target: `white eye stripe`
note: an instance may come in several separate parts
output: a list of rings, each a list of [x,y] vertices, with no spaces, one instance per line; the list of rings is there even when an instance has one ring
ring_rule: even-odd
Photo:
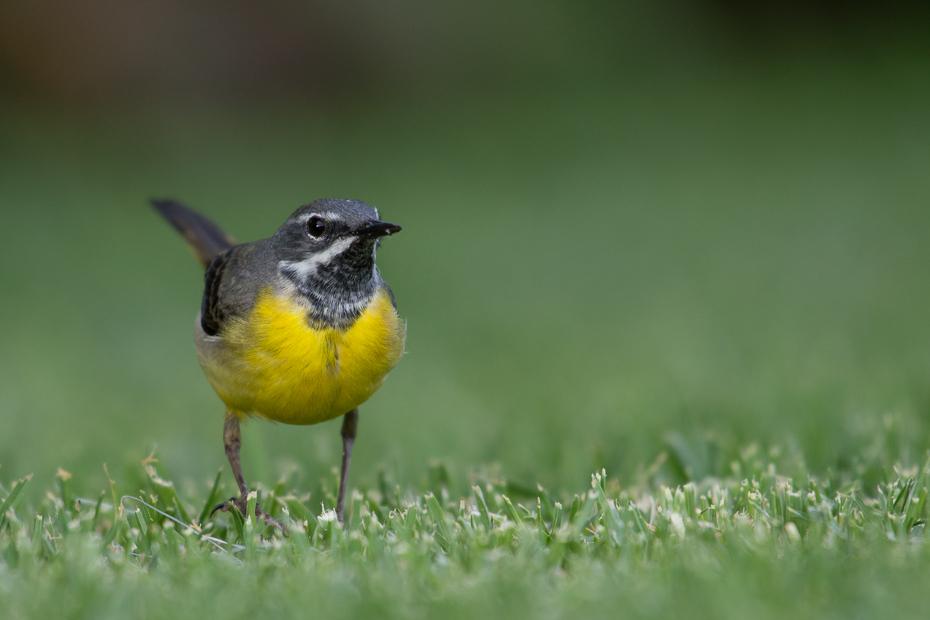
[[[316,253],[301,261],[279,261],[279,269],[288,271],[303,279],[316,272],[319,266],[328,264],[345,251],[352,245],[354,238],[350,237],[346,237],[337,240],[331,245],[323,251]]]
[[[315,217],[320,218],[327,222],[340,222],[344,221],[341,215],[331,212],[323,212],[319,213],[313,212],[311,213],[306,213],[301,215],[296,219],[299,223],[303,224],[307,223],[310,219]]]

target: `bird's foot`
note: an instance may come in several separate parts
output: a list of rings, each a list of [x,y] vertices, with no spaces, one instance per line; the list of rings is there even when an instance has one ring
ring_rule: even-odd
[[[233,508],[237,508],[244,517],[248,517],[248,512],[247,497],[233,497],[227,501],[217,505],[211,510],[210,517],[217,511],[227,512]],[[288,531],[287,527],[256,506],[255,509],[255,514],[257,518],[262,518],[266,524],[278,528],[284,536],[288,536]]]

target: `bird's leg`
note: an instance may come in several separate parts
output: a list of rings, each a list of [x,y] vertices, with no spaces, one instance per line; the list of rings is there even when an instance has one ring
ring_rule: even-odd
[[[228,459],[242,499],[248,497],[248,489],[242,473],[240,461],[241,436],[239,419],[238,415],[231,411],[227,410],[224,426],[223,433],[225,452]]]
[[[356,408],[345,415],[341,431],[343,443],[343,452],[341,470],[340,482],[337,501],[336,514],[339,522],[343,524],[344,516],[344,503],[347,481],[351,458],[352,449],[357,432],[358,424],[358,409]]]
[[[239,418],[235,412],[227,409],[223,432],[225,451],[240,493],[240,497],[234,497],[229,500],[214,507],[210,516],[218,510],[226,512],[232,507],[236,507],[243,515],[247,517],[248,488],[245,482],[240,463],[241,436]],[[257,517],[261,517],[267,524],[277,527],[286,534],[288,529],[256,506],[255,512]]]

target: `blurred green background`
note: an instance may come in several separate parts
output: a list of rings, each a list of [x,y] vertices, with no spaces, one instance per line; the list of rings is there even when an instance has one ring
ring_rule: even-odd
[[[82,474],[79,485],[102,488],[104,461],[115,475],[132,468],[156,446],[163,471],[199,493],[225,459],[221,445],[222,406],[198,368],[191,339],[203,278],[181,240],[146,204],[151,197],[174,197],[211,216],[241,241],[269,236],[295,207],[319,197],[362,198],[405,229],[381,249],[378,262],[408,323],[407,354],[378,394],[363,407],[352,482],[373,485],[381,471],[401,485],[422,485],[433,458],[447,464],[458,487],[481,470],[558,490],[583,488],[595,467],[632,482],[666,449],[673,454],[658,473],[672,480],[721,473],[736,447],[752,442],[795,446],[813,469],[854,468],[879,435],[897,437],[903,457],[926,449],[930,394],[930,46],[923,3],[555,2],[477,3],[166,3],[116,2],[42,4],[16,0],[0,9],[0,475],[5,481],[34,472],[45,489],[58,467]],[[295,465],[309,481],[328,475],[339,459],[339,421],[308,428],[253,422],[243,432],[246,477],[267,484]]]

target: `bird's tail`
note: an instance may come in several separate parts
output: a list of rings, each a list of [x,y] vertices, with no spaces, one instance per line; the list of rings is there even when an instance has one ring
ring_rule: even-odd
[[[224,232],[220,227],[210,220],[174,200],[151,200],[153,207],[162,214],[183,237],[201,264],[206,269],[216,256],[238,243]]]

